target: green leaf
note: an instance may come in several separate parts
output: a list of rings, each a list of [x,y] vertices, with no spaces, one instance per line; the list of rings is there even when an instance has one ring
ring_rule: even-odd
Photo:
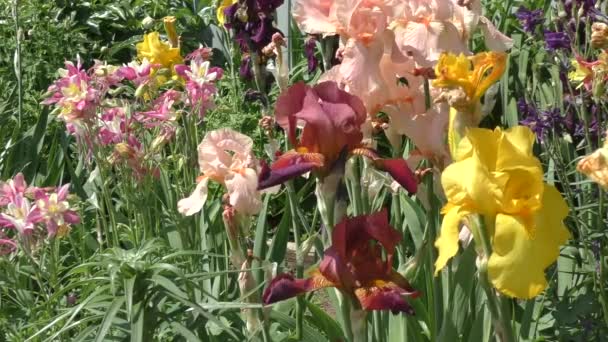
[[[180,334],[189,342],[201,342],[201,340],[190,330],[181,324],[177,322],[171,322],[170,325],[174,330]]]
[[[258,217],[255,235],[254,248],[254,256],[260,260],[264,260],[266,256],[267,244],[267,222],[266,218],[268,211],[268,207],[271,197],[268,193],[265,197],[263,206],[261,211]],[[264,272],[262,268],[253,273],[255,281],[259,284],[264,281]],[[254,260],[252,267],[260,267],[260,261]]]
[[[109,307],[103,320],[95,340],[95,342],[103,342],[111,326],[116,315],[124,303],[126,299],[122,296],[116,298]]]
[[[306,299],[306,304],[312,315],[310,316],[306,316],[306,318],[309,322],[313,324],[327,335],[330,341],[341,341],[345,340],[344,334],[339,324],[330,316],[322,309],[318,306],[307,300]]]

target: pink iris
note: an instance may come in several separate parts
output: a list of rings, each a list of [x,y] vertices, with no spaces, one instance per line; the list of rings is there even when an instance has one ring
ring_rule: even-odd
[[[361,146],[363,138],[361,127],[366,118],[366,110],[361,100],[339,88],[335,82],[328,81],[320,83],[312,87],[300,82],[289,88],[278,98],[275,111],[276,121],[287,133],[288,138],[294,148],[279,157],[266,172],[261,173],[260,190],[275,185],[312,170],[321,178],[328,176],[338,159],[354,155],[362,155],[370,158],[378,169],[389,172],[409,193],[416,193],[417,183],[414,175],[403,159],[381,159],[375,151]],[[296,137],[296,128],[303,125],[302,132],[299,141]]]

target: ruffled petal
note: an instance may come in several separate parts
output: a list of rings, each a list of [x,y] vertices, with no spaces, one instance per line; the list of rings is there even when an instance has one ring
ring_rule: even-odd
[[[198,147],[198,160],[201,173],[218,178],[217,181],[222,181],[231,168],[240,167],[246,167],[253,163],[253,142],[251,138],[243,134],[228,128],[224,128],[208,132]]]
[[[206,201],[208,193],[208,184],[209,178],[205,177],[199,182],[194,190],[190,196],[186,198],[182,199],[178,202],[178,211],[185,216],[189,216],[193,215],[198,212],[202,209]]]
[[[498,199],[501,195],[500,189],[496,187],[487,168],[474,156],[449,165],[441,175],[441,182],[448,201],[456,205],[475,205],[478,212],[490,214],[495,213],[498,209]]]
[[[498,214],[496,218],[495,233],[493,237],[493,253],[488,261],[488,275],[491,282],[497,289],[508,296],[527,299],[531,298],[541,293],[547,286],[544,270],[558,259],[560,247],[571,237],[562,220],[568,215],[568,208],[560,193],[553,186],[545,185],[542,209],[535,215],[534,224],[535,235],[531,236],[525,226],[527,221],[522,217]]]
[[[332,35],[337,34],[339,25],[335,16],[335,6],[333,6],[334,2],[325,0],[297,0],[293,5],[292,15],[301,31],[311,34],[315,34]]]
[[[262,204],[260,194],[257,189],[258,187],[258,176],[254,169],[246,168],[241,173],[234,172],[230,173],[225,179],[225,184],[230,198],[229,200],[231,205],[235,208],[237,212],[249,215],[254,215],[259,213]]]

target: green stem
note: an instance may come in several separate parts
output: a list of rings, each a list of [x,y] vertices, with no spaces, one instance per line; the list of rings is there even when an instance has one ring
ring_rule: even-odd
[[[17,81],[17,86],[18,102],[17,106],[18,116],[18,127],[21,127],[22,123],[22,109],[23,101],[22,76],[21,53],[21,39],[22,31],[20,27],[19,10],[19,0],[13,0],[12,5],[12,11],[13,17],[15,24],[15,32],[16,42],[14,64],[14,70],[16,75]]]
[[[353,160],[354,161],[352,166],[353,170],[353,180],[351,186],[353,196],[352,200],[353,204],[353,215],[362,215],[364,212],[364,208],[362,200],[361,183],[360,161],[360,157],[356,156]]]
[[[292,181],[286,182],[286,187],[291,215],[292,226],[294,234],[296,267],[296,278],[303,278],[303,263],[301,251],[300,231],[297,218],[297,206],[296,195]],[[305,305],[303,296],[298,296],[296,306],[296,339],[301,340],[303,336],[303,317]]]
[[[497,339],[501,342],[516,342],[515,338],[513,334],[513,330],[511,324],[511,313],[509,309],[510,306],[507,298],[499,296],[494,290],[489,281],[487,270],[487,260],[492,253],[492,249],[488,233],[488,225],[492,225],[492,222],[487,222],[485,218],[477,216],[477,217],[469,221],[474,235],[475,241],[480,243],[483,251],[481,266],[479,268],[479,276],[480,282],[486,294],[488,302],[488,307],[492,316]]]
[[[352,323],[352,327],[353,339],[350,341],[357,342],[368,342],[367,323],[367,312],[360,309],[353,308],[350,313],[350,319]]]
[[[598,286],[600,294],[600,300],[602,308],[604,319],[607,327],[608,325],[608,303],[604,286],[604,255],[600,250],[599,260],[596,261],[599,262],[599,271],[597,277],[598,279],[599,277]],[[597,227],[602,230],[604,226],[603,218],[604,214],[603,208],[604,196],[603,189],[598,185],[599,196],[598,207],[599,205],[598,212]]]
[[[342,318],[343,324],[343,329],[346,336],[347,341],[354,341],[353,329],[352,325],[351,314],[351,304],[349,298],[343,295],[340,291],[336,289],[336,294],[338,298],[340,309],[340,313]]]

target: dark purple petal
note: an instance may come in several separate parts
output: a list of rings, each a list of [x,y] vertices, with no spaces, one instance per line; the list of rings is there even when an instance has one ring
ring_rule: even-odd
[[[417,192],[417,180],[414,174],[407,164],[406,160],[399,158],[395,159],[378,159],[374,161],[376,167],[381,170],[389,173],[393,178],[396,181],[408,191],[408,193],[412,194]]]
[[[316,163],[310,162],[301,162],[288,165],[284,167],[273,169],[267,168],[267,170],[260,173],[260,177],[258,185],[258,190],[262,190],[276,185],[284,183],[286,181],[302,175],[313,170],[314,168],[318,166]]]
[[[310,282],[305,279],[295,279],[292,275],[286,274],[279,274],[273,279],[263,293],[263,303],[266,305],[291,298],[310,290]]]
[[[244,57],[243,57],[241,61],[241,66],[240,64],[239,72],[240,76],[244,79],[249,80],[253,78],[253,74],[251,57],[248,55]]]
[[[307,59],[308,73],[313,73],[316,69],[318,65],[318,59],[315,54],[316,47],[316,43],[317,41],[315,37],[311,36],[305,40],[304,49],[304,53]]]

